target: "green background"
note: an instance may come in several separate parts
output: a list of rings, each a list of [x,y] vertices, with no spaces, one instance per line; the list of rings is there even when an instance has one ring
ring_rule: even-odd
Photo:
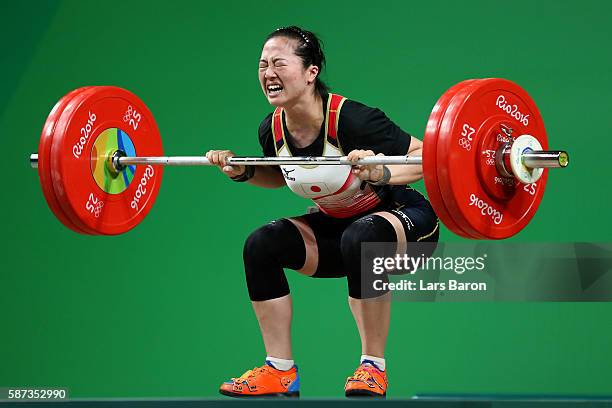
[[[73,397],[217,396],[219,382],[262,363],[264,350],[244,285],[241,247],[248,233],[271,219],[302,213],[309,203],[284,189],[268,190],[230,182],[213,168],[167,168],[160,195],[149,217],[134,230],[120,237],[81,237],[60,225],[45,204],[36,173],[27,164],[27,155],[36,150],[41,127],[53,104],[69,90],[86,85],[119,85],[142,97],[155,115],[168,154],[195,155],[213,148],[229,148],[242,155],[260,155],[256,130],[262,118],[271,110],[258,87],[257,62],[263,37],[277,26],[296,24],[312,29],[324,39],[329,66],[325,78],[335,91],[383,110],[407,131],[422,136],[430,109],[445,89],[465,78],[504,77],[523,85],[538,104],[547,126],[551,147],[571,151],[571,168],[551,174],[543,202],[532,223],[512,240],[541,242],[610,241],[608,160],[593,157],[611,151],[610,91],[612,87],[610,3],[603,1],[424,2],[316,1],[302,2],[246,2],[55,1],[5,2],[0,8],[0,144],[3,155],[0,167],[4,182],[0,213],[2,230],[0,286],[0,386],[58,386],[71,388]],[[394,303],[387,355],[391,397],[407,397],[417,392],[511,392],[612,394],[612,303],[516,303],[492,304]],[[345,280],[312,280],[288,270],[295,306],[294,347],[305,397],[342,397],[344,380],[356,367],[360,353],[358,335],[346,303]],[[440,240],[461,241],[443,227]]]

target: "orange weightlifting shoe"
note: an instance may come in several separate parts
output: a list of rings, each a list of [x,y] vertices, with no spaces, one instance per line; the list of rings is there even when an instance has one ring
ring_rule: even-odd
[[[238,378],[233,378],[229,381],[223,383],[220,388],[220,393],[227,396],[234,397],[299,397],[299,389],[300,381],[296,366],[286,371],[278,370],[266,363],[265,365],[249,370]]]
[[[345,395],[348,397],[377,397],[386,398],[386,390],[388,385],[388,381],[386,371],[381,371],[366,360],[360,365],[352,376],[347,378],[345,385]]]

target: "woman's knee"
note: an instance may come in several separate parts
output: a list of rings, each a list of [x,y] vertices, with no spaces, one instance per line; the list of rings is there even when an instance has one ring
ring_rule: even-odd
[[[289,287],[283,269],[290,266],[292,259],[282,252],[289,251],[291,245],[296,246],[293,228],[294,228],[288,220],[279,220],[268,223],[251,233],[245,242],[243,254],[247,286],[251,300],[260,301],[277,298],[289,294]],[[291,254],[297,253],[294,249]]]
[[[393,242],[396,238],[396,234],[392,227],[385,221],[374,215],[369,215],[359,219],[351,224],[344,232],[341,239],[341,250],[344,256],[357,254],[361,252],[361,244],[365,242]]]
[[[293,267],[304,263],[304,246],[299,233],[294,225],[288,219],[279,219],[271,222],[259,228],[251,233],[246,240],[243,251],[243,256],[245,265],[252,264],[262,266]]]
[[[275,242],[278,242],[278,236],[280,233],[281,227],[279,223],[283,220],[278,221],[273,221],[265,225],[260,227],[251,233],[246,240],[244,245],[243,256],[248,257],[262,255],[273,252],[275,246]]]
[[[392,225],[383,218],[376,215],[368,215],[352,223],[344,232],[341,241],[342,254],[347,273],[349,296],[356,299],[375,298],[383,295],[387,292],[376,290],[374,282],[382,279],[386,281],[387,277],[374,274],[370,267],[375,257],[390,255],[395,251],[395,244],[385,246],[376,244],[368,250],[366,245],[364,252],[362,243],[379,243],[383,242],[392,243],[397,240],[396,233]]]

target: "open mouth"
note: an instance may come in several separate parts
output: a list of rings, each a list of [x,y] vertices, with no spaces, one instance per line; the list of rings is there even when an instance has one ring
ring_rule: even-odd
[[[268,85],[267,88],[268,96],[272,97],[275,96],[279,95],[283,90],[283,88],[281,85],[277,84],[272,84],[274,85]]]

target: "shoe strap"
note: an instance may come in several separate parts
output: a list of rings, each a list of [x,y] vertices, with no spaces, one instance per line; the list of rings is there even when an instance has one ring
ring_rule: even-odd
[[[271,371],[267,368],[269,367],[265,365],[260,367],[255,367],[252,369],[247,371],[239,377],[237,378],[233,378],[233,380],[238,381],[247,381],[247,383],[249,379],[255,378],[258,374],[263,373],[271,373]]]
[[[376,384],[379,388],[384,389],[384,386],[380,384],[376,378],[373,374],[371,370],[377,370],[373,367],[369,367],[363,364],[358,367],[353,376],[346,381],[359,381],[363,382],[369,386],[374,387],[372,383]]]

